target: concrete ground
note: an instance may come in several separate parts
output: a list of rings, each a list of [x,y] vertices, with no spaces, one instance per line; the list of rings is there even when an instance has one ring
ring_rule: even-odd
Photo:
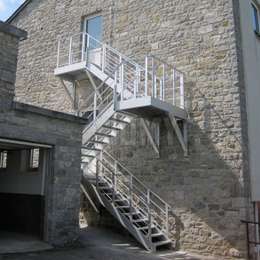
[[[82,244],[81,248],[58,250],[49,250],[40,252],[36,252],[17,254],[8,254],[0,255],[0,260],[214,260],[220,260],[220,258],[205,257],[192,255],[184,252],[160,252],[155,254],[149,253],[142,249],[131,237],[116,233],[116,232],[109,230],[93,228],[87,228],[82,230],[80,239]]]
[[[29,252],[35,251],[39,251],[52,249],[52,247],[46,243],[43,242],[33,236],[21,234],[21,233],[8,232],[0,230],[0,254],[15,253],[19,252],[20,253],[26,252],[31,251]]]

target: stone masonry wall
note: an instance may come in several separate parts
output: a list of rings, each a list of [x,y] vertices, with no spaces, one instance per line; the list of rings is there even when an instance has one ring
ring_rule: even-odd
[[[10,26],[10,28],[4,24],[5,23],[0,22],[0,94],[2,102],[9,102],[13,99],[14,95],[14,87],[17,62],[18,44],[20,36],[26,36],[26,32],[19,31]]]
[[[80,31],[82,18],[95,13],[103,15],[104,23],[104,40],[142,64],[146,53],[153,53],[186,73],[185,85],[190,117],[188,133],[189,137],[189,156],[185,158],[174,134],[170,128],[161,123],[161,136],[160,159],[156,157],[137,119],[128,129],[126,129],[111,148],[116,156],[150,187],[172,205],[174,215],[177,221],[177,227],[174,236],[178,238],[178,248],[223,257],[246,256],[246,240],[245,227],[239,222],[248,216],[250,206],[246,162],[243,156],[244,148],[242,136],[241,110],[242,102],[238,72],[238,57],[236,41],[233,0],[160,0],[156,1],[146,0],[135,1],[129,0],[91,0],[87,1],[81,0],[35,0],[12,22],[28,32],[28,39],[21,44],[18,66],[16,95],[18,100],[59,110],[71,112],[71,105],[53,73],[56,64],[57,36],[63,33],[75,33]]]
[[[53,147],[49,153],[48,164],[50,169],[46,175],[46,180],[44,228],[44,240],[54,245],[61,246],[73,243],[79,236],[78,217],[80,205],[80,189],[79,185],[81,177],[80,163],[81,157],[81,141],[82,123],[86,123],[80,119],[72,116],[43,109],[13,102],[14,92],[14,86],[19,34],[26,36],[25,32],[20,31],[14,34],[13,27],[4,25],[0,21],[0,137],[5,138],[31,142],[48,144]]]

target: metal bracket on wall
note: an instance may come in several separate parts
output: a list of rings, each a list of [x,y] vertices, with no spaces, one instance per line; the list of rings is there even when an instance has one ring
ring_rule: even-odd
[[[169,120],[172,127],[175,132],[179,142],[180,143],[182,148],[184,152],[184,156],[188,156],[188,148],[187,131],[187,123],[185,120],[183,123],[183,129],[181,130],[178,124],[174,115],[169,114]]]
[[[160,129],[160,127],[159,122],[156,122],[156,131],[155,135],[153,135],[151,129],[150,131],[149,123],[148,121],[142,118],[141,121],[142,124],[146,134],[154,150],[158,156],[160,156],[159,147]]]

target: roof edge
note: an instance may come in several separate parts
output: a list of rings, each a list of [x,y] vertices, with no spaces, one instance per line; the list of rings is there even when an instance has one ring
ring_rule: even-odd
[[[19,29],[16,27],[10,24],[0,21],[0,32],[4,32],[5,33],[16,37],[20,39],[21,40],[22,40],[26,39],[27,35],[27,32],[23,30]]]
[[[17,16],[32,0],[26,0],[20,7],[19,6],[17,10],[16,8],[16,10],[5,22],[10,24]]]

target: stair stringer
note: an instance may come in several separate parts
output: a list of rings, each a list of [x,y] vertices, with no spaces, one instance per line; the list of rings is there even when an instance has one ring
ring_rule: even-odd
[[[119,212],[116,208],[104,195],[99,192],[101,198],[103,203],[108,211],[115,217],[118,221],[131,235],[135,237],[138,242],[145,247],[146,250],[150,251],[152,247],[152,249],[153,252],[155,250],[152,246],[152,245],[147,238],[143,236],[139,230],[129,221],[129,219]]]

